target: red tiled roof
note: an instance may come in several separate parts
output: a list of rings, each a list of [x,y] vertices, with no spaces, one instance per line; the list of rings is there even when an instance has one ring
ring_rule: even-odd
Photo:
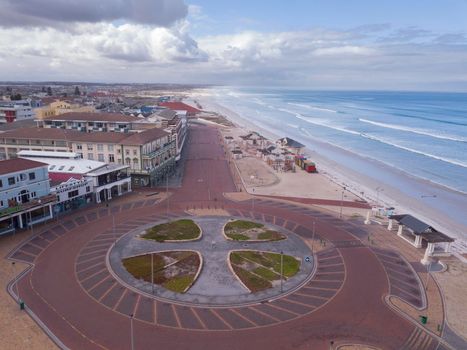
[[[182,102],[164,102],[159,104],[159,106],[165,107],[170,109],[173,110],[182,110],[186,111],[190,114],[195,114],[201,112],[199,109],[193,107]]]
[[[142,120],[136,117],[115,113],[110,113],[88,112],[71,112],[56,116],[52,116],[42,119],[45,121],[55,120],[58,121],[81,121],[104,122],[136,122]]]
[[[59,184],[65,182],[71,178],[78,179],[78,180],[82,179],[82,175],[78,174],[68,173],[59,173],[49,172],[49,178],[52,182],[54,184]]]
[[[143,145],[150,142],[154,141],[165,136],[170,135],[170,134],[159,128],[152,128],[139,133],[136,133],[132,135],[121,141],[121,144],[126,145]]]
[[[44,166],[48,166],[47,164],[40,162],[19,158],[14,158],[16,159],[4,160],[0,161],[0,175],[3,175],[15,172],[32,169],[38,168]]]

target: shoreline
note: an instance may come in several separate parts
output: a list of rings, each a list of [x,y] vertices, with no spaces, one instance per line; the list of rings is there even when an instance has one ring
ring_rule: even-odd
[[[457,221],[437,208],[441,205],[444,210],[450,212],[461,209],[463,204],[467,203],[466,194],[422,178],[416,177],[401,170],[390,166],[382,162],[354,153],[320,140],[313,140],[313,148],[307,145],[305,154],[317,163],[319,172],[340,186],[345,187],[356,195],[360,196],[373,204],[377,201],[387,207],[395,207],[399,213],[410,213],[433,226],[462,241],[466,242],[467,222]],[[199,101],[203,107],[204,111],[210,111],[221,114],[238,127],[250,130],[256,130],[269,139],[274,140],[288,135],[278,135],[276,131],[258,125],[248,120],[229,108],[222,105],[213,99],[207,92],[195,91],[190,95],[190,99]],[[393,180],[391,185],[369,175],[360,173],[340,163],[340,159],[365,163],[375,172],[386,173],[386,182]],[[335,155],[338,159],[329,158],[325,153]],[[443,198],[443,203],[436,205],[439,197]],[[381,191],[375,191],[378,187]]]

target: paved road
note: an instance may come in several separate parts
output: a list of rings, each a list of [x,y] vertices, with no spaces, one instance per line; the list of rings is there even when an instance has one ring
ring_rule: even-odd
[[[355,230],[353,225],[320,211],[269,199],[256,201],[252,212],[252,202],[233,202],[225,199],[221,193],[235,190],[217,130],[206,126],[192,126],[182,187],[175,190],[169,202],[158,203],[152,199],[117,205],[112,208],[94,208],[65,218],[60,222],[45,226],[33,240],[21,246],[12,254],[12,258],[33,263],[34,267],[19,281],[19,291],[28,306],[67,347],[74,349],[130,349],[130,314],[134,314],[135,349],[165,348],[175,349],[329,349],[329,341],[366,343],[385,349],[415,348],[424,350],[437,348],[438,342],[388,308],[382,298],[390,292],[390,280],[398,280],[397,269],[392,269],[392,277],[385,272],[399,259],[380,251],[375,253],[358,239],[361,229]],[[318,235],[332,242],[335,247],[316,254],[317,272],[311,281],[293,293],[273,301],[254,305],[224,308],[187,306],[153,299],[127,288],[116,281],[106,267],[106,254],[116,238],[137,227],[167,217],[167,206],[171,217],[186,216],[186,207],[220,207],[234,216],[252,218],[280,226],[304,238],[312,238],[311,228],[314,221]],[[112,231],[112,216],[116,216],[116,231]],[[419,296],[414,290],[402,290],[410,293],[410,297]],[[377,255],[386,261],[385,267]],[[400,283],[408,282],[399,278]]]

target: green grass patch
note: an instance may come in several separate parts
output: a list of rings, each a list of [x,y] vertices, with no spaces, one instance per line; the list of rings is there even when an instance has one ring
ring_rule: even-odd
[[[251,271],[254,273],[269,281],[273,281],[278,280],[280,279],[280,275],[269,269],[264,267],[259,267]]]
[[[243,261],[243,260],[239,252],[232,252],[230,255],[230,260],[232,264],[236,264],[238,265],[242,263]]]
[[[233,268],[236,274],[247,287],[249,289],[253,292],[261,291],[272,287],[272,283],[263,278],[259,277],[244,269],[240,267],[234,265]]]
[[[168,241],[185,240],[198,239],[201,233],[200,228],[195,224],[193,220],[185,219],[181,220],[174,221],[167,223],[161,224],[148,229],[142,238],[153,240],[160,242]]]
[[[192,283],[195,276],[193,275],[184,275],[180,276],[177,276],[170,279],[166,281],[163,285],[165,288],[174,292],[183,293],[188,287]]]
[[[260,240],[264,240],[275,241],[285,239],[285,236],[275,231],[271,230],[267,230],[267,231],[259,233],[258,235],[258,239]]]
[[[287,277],[291,277],[295,275],[299,271],[300,267],[300,261],[291,256],[287,255],[283,255],[283,275]],[[280,274],[281,270],[281,254],[273,253],[264,253],[265,258],[266,258],[274,263],[272,267],[276,272]]]
[[[234,233],[226,233],[226,236],[231,239],[234,240],[239,241],[243,241],[248,240],[251,238],[247,236],[242,234]]]
[[[124,266],[129,273],[138,279],[142,279],[148,282],[151,282],[151,256],[149,253],[148,255],[140,256],[124,259],[122,261]],[[154,254],[154,272],[158,271],[164,268],[164,261],[162,257],[158,255]]]
[[[227,234],[230,231],[242,232],[250,229],[257,228],[262,228],[264,225],[257,223],[249,221],[243,220],[234,220],[236,221],[231,221],[226,224],[224,229]]]

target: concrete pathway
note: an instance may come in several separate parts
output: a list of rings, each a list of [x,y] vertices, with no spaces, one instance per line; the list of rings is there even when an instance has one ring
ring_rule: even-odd
[[[152,295],[153,286],[149,283],[136,279],[126,271],[121,262],[123,258],[155,252],[185,250],[199,251],[203,258],[202,270],[197,280],[187,293],[183,294],[171,292],[160,286],[155,286],[155,297],[177,301],[186,304],[229,305],[236,305],[261,301],[276,297],[281,294],[280,283],[268,290],[252,294],[241,284],[231,271],[228,265],[229,252],[235,250],[256,250],[282,253],[294,256],[302,260],[301,270],[297,275],[283,282],[283,293],[287,293],[301,286],[311,275],[313,268],[313,259],[309,262],[305,262],[305,257],[311,257],[311,252],[306,244],[296,235],[280,227],[268,224],[268,226],[283,233],[289,238],[285,240],[272,242],[237,242],[226,240],[222,233],[224,224],[232,217],[197,217],[192,219],[202,228],[202,238],[197,241],[173,243],[161,243],[136,237],[147,229],[161,222],[152,223],[133,230],[121,238],[110,254],[110,262],[114,273],[127,284]]]

